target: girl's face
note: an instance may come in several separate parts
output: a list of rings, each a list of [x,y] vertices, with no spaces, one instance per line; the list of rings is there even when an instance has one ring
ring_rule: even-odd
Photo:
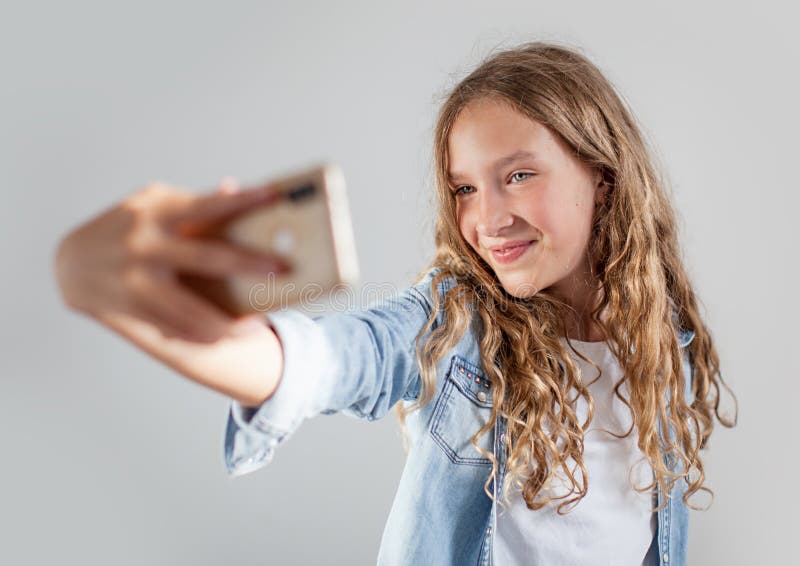
[[[450,189],[455,192],[458,225],[465,240],[492,268],[506,291],[515,297],[526,298],[546,288],[575,307],[584,307],[592,298],[587,251],[595,206],[605,192],[599,172],[574,157],[566,144],[548,128],[513,109],[506,103],[491,99],[479,99],[468,104],[457,116],[448,139]],[[518,246],[504,252],[499,250],[514,245]]]

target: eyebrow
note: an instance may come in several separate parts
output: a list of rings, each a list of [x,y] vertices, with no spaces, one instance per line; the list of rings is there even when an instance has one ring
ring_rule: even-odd
[[[525,158],[531,159],[535,159],[538,157],[535,153],[525,150],[519,150],[514,153],[496,160],[493,164],[493,168],[498,168],[509,164],[517,160]],[[453,180],[464,177],[461,173],[455,172],[448,172],[448,179]]]

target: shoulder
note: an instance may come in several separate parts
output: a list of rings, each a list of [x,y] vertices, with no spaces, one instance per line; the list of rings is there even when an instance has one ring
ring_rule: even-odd
[[[434,302],[434,282],[440,298],[444,297],[448,291],[457,284],[457,280],[450,272],[440,275],[446,269],[440,266],[432,266],[424,269],[417,277],[415,282],[406,290],[418,300],[429,315],[432,311]],[[695,336],[695,331],[682,327],[679,321],[678,312],[672,303],[672,317],[678,340],[679,347],[684,348],[690,344]]]
[[[418,276],[416,280],[408,290],[413,293],[424,303],[429,312],[432,312],[434,301],[434,288],[438,293],[440,299],[446,295],[447,291],[455,286],[457,281],[453,275],[447,272],[443,275],[441,274],[447,270],[440,266],[426,267]]]

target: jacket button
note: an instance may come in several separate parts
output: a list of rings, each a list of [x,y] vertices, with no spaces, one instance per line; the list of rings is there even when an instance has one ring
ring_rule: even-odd
[[[492,531],[492,529],[490,526],[487,530],[487,535],[491,535]]]
[[[669,557],[667,553],[664,553],[663,560],[665,563],[669,561]]]
[[[481,402],[485,402],[487,398],[487,396],[485,392],[484,391],[480,391],[477,393],[477,397]]]

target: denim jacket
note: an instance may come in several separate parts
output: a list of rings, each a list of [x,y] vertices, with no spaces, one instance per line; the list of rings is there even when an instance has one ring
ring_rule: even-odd
[[[370,421],[384,417],[398,402],[407,404],[418,398],[421,380],[415,353],[415,338],[432,313],[432,280],[438,269],[430,269],[419,282],[371,308],[313,316],[292,308],[264,314],[281,340],[284,356],[282,380],[272,397],[256,409],[247,409],[232,400],[227,421],[223,458],[228,474],[233,477],[254,471],[272,460],[275,449],[295,431],[304,419],[320,414],[343,413]],[[492,384],[482,367],[478,344],[479,327],[475,323],[438,364],[433,400],[407,416],[408,452],[400,483],[384,529],[378,559],[379,565],[491,565],[496,503],[485,494],[484,485],[491,471],[491,462],[475,449],[469,440],[489,418],[492,405]],[[680,499],[688,484],[682,480],[675,482],[667,503],[658,513],[657,530],[647,556],[646,564],[679,565],[686,563],[688,510]],[[492,430],[481,437],[478,443],[498,459],[500,477],[489,485],[496,498],[505,473],[505,420],[499,416]],[[675,327],[682,353],[687,398],[691,391],[691,368],[685,347],[695,334]],[[450,277],[439,282],[442,295],[454,284]],[[666,464],[674,470],[674,462],[666,455]],[[657,492],[659,506],[666,494]],[[441,310],[435,324],[441,324]]]

